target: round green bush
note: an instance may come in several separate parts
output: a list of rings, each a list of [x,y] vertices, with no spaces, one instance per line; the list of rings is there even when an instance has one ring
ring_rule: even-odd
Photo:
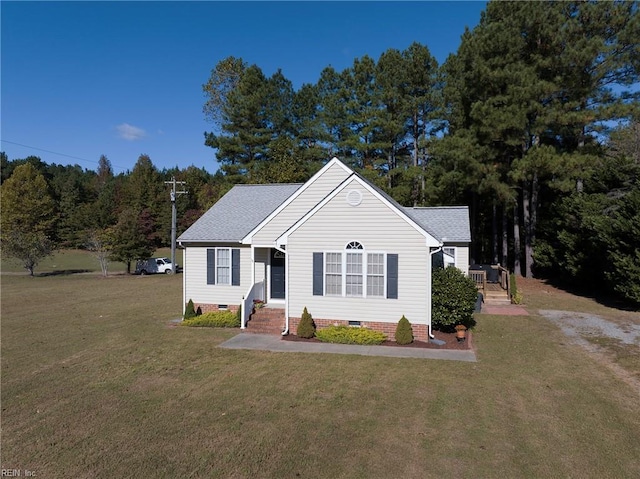
[[[433,270],[432,295],[432,325],[434,329],[449,332],[453,332],[455,325],[461,324],[469,328],[475,325],[473,315],[478,294],[474,281],[457,268],[453,267],[442,269],[438,268]]]
[[[395,333],[395,340],[397,344],[402,345],[406,345],[412,343],[414,338],[411,324],[404,315],[399,321]]]
[[[311,315],[305,306],[302,314],[300,322],[297,329],[297,336],[303,338],[311,338],[315,336],[316,330],[316,326]]]

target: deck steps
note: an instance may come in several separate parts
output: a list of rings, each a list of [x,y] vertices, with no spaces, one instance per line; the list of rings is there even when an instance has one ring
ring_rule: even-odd
[[[485,291],[484,296],[484,303],[494,305],[507,305],[511,303],[508,293],[505,291]]]
[[[252,313],[243,332],[249,333],[270,334],[281,334],[284,329],[285,317],[285,310],[280,308],[264,307],[263,308],[257,309]]]

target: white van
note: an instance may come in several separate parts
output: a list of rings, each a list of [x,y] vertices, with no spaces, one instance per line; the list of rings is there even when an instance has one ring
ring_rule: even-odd
[[[170,274],[174,273],[172,264],[170,258],[152,258],[145,260],[140,260],[136,263],[136,267],[135,274],[139,274],[142,275],[159,273]],[[176,263],[176,272],[179,266]]]

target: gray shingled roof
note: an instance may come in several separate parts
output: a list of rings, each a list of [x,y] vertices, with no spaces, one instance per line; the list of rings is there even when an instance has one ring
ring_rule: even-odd
[[[299,184],[265,184],[263,185],[236,185],[178,238],[182,242],[239,242],[251,231],[297,190],[303,185]]]
[[[471,242],[470,226],[469,219],[469,212],[467,206],[446,206],[442,207],[402,207],[406,214],[428,231],[432,231],[439,240],[447,242]]]

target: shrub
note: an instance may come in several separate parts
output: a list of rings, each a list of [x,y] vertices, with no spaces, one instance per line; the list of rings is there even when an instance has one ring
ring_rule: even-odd
[[[380,344],[386,340],[386,336],[380,332],[364,328],[360,328],[345,326],[331,326],[316,331],[316,336],[320,341],[332,343],[347,344],[370,345],[376,345]]]
[[[240,304],[236,312],[236,321],[238,325],[241,325],[242,317],[242,304]]]
[[[196,312],[194,308],[194,304],[192,300],[190,298],[189,300],[186,307],[183,319],[186,320],[193,318],[196,316]]]
[[[232,311],[216,311],[214,312],[208,312],[184,321],[181,324],[185,326],[198,327],[238,327],[241,325],[238,321],[237,313]]]
[[[316,330],[316,326],[311,315],[305,306],[303,311],[301,319],[297,329],[297,336],[303,338],[311,338],[315,336]]]
[[[522,301],[522,294],[517,288],[516,277],[514,273],[510,273],[510,279],[509,277],[510,285],[511,302],[515,304],[520,304]]]
[[[395,339],[396,343],[400,345],[404,345],[412,343],[414,338],[411,324],[404,315],[399,321],[395,333]]]
[[[453,267],[442,269],[437,269],[433,271],[432,294],[432,324],[435,329],[452,332],[455,325],[462,324],[469,328],[475,325],[473,315],[478,294],[474,281],[457,268]]]

